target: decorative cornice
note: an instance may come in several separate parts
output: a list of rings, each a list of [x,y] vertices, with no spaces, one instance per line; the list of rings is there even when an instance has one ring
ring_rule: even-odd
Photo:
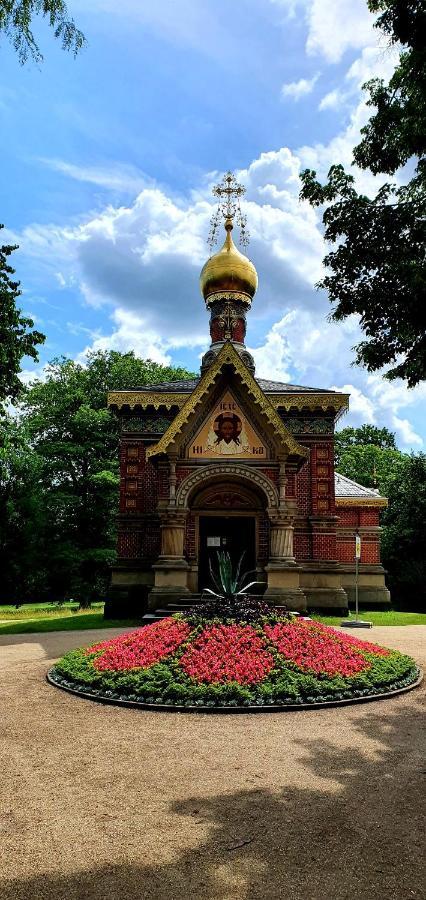
[[[217,291],[217,292],[210,294],[205,301],[206,305],[208,308],[218,301],[240,301],[250,308],[252,301],[252,297],[246,293],[238,291]]]
[[[340,415],[348,409],[349,394],[304,393],[266,394],[257,386],[259,390],[275,410],[282,409],[289,411],[294,408],[300,411],[307,409],[312,412],[318,409],[325,411],[332,409]],[[132,409],[138,406],[144,409],[151,406],[157,410],[163,406],[168,409],[177,406],[180,410],[184,406],[191,394],[179,392],[173,393],[150,391],[116,391],[107,393],[107,406],[121,409],[126,406]]]
[[[325,411],[331,409],[340,414],[347,410],[349,405],[349,394],[331,393],[301,393],[294,392],[290,393],[285,393],[268,395],[268,400],[275,409],[283,409],[289,411],[293,408],[300,410],[307,409],[312,412],[318,409]]]
[[[299,444],[285,426],[277,412],[270,403],[268,398],[263,392],[231,343],[227,341],[222,347],[215,360],[207,370],[168,429],[158,443],[147,451],[147,457],[155,456],[165,452],[187,423],[190,416],[211,388],[224,365],[232,365],[235,371],[240,377],[247,390],[282,440],[290,453],[305,460],[309,455],[309,450]]]
[[[385,508],[388,506],[388,502],[387,498],[381,497],[369,497],[356,496],[352,497],[336,497],[335,500],[336,507],[351,507],[355,506],[360,507],[372,507]]]
[[[184,405],[190,395],[187,393],[166,393],[151,391],[120,391],[116,392],[108,392],[107,399],[107,405],[110,407],[114,406],[120,409],[126,406],[133,410],[137,405],[143,408],[153,406],[157,411],[162,405],[168,409],[177,406],[180,408]]]

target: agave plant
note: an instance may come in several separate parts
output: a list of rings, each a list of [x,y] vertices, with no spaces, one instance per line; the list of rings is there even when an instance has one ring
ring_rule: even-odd
[[[244,583],[251,572],[241,573],[241,568],[245,552],[243,552],[238,562],[234,573],[231,559],[228,551],[218,551],[217,555],[218,571],[214,571],[211,560],[209,562],[209,568],[212,581],[216,589],[215,591],[208,588],[203,591],[219,598],[229,600],[246,594],[249,588],[260,583],[257,581],[252,581],[245,584]]]

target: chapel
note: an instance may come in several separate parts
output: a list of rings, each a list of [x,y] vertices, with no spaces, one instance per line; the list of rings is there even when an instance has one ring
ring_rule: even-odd
[[[244,189],[229,172],[214,191],[220,202],[213,223],[213,234],[224,226],[224,245],[206,261],[200,276],[201,293],[209,316],[211,344],[202,359],[199,378],[141,386],[108,393],[108,405],[120,419],[120,497],[118,521],[118,559],[113,568],[107,614],[113,618],[142,614],[154,618],[195,602],[211,584],[210,563],[216,560],[218,550],[228,550],[235,565],[244,552],[243,566],[259,584],[255,588],[269,603],[299,611],[328,609],[344,614],[355,597],[355,534],[361,537],[361,558],[359,564],[359,601],[362,606],[384,606],[390,599],[380,558],[380,510],[387,505],[387,499],[337,473],[334,468],[334,432],[337,421],[348,409],[349,395],[328,389],[283,383],[257,377],[254,360],[245,344],[246,321],[259,284],[255,266],[235,245],[232,234],[235,223],[244,237],[246,223],[238,201]]]

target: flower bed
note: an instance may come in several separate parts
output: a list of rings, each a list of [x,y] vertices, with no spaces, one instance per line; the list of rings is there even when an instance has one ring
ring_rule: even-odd
[[[414,660],[402,654],[339,632],[330,627],[302,619],[264,617],[254,624],[225,620],[204,621],[195,617],[176,615],[120,637],[67,653],[55,666],[51,673],[52,680],[59,685],[106,699],[118,699],[151,704],[184,707],[246,707],[291,706],[367,698],[406,687],[415,682],[419,674]]]

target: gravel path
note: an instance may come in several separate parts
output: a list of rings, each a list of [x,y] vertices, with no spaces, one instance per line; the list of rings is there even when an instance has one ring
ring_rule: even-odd
[[[2,742],[1,900],[179,900],[188,898],[311,900],[408,900],[424,897],[422,805],[425,763],[422,747],[421,718],[423,687],[393,700],[337,709],[262,715],[217,716],[152,713],[99,705],[67,694],[46,684],[43,676],[55,658],[68,649],[116,635],[120,629],[0,637]],[[426,669],[426,626],[376,627],[362,636],[409,653]]]

